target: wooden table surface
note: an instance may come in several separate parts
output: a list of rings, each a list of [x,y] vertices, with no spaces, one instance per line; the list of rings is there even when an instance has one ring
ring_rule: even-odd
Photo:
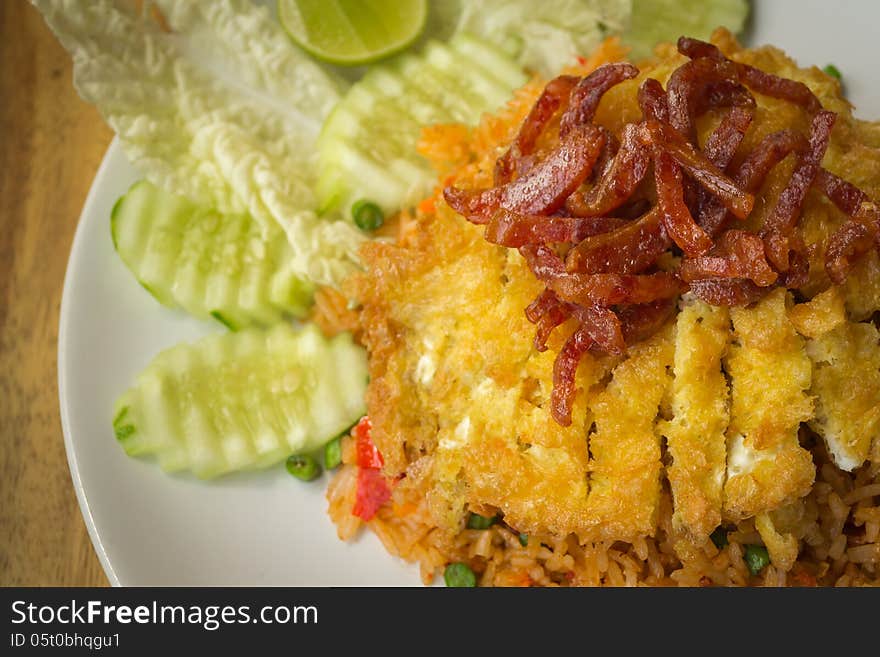
[[[37,13],[26,0],[0,0],[0,585],[107,585],[107,580],[96,557],[79,510],[67,464],[59,415],[56,358],[59,312],[65,268],[79,213],[112,134],[95,109],[80,100],[73,89],[71,61]]]

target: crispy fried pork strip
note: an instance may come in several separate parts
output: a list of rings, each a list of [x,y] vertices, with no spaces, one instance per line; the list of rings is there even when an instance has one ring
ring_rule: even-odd
[[[868,252],[873,248],[879,248],[878,239],[880,232],[876,207],[868,217],[853,216],[831,236],[826,252],[825,270],[831,280],[836,284],[843,284],[855,260],[860,256]]]
[[[738,278],[749,279],[760,287],[768,287],[777,281],[778,273],[771,268],[765,256],[764,243],[758,235],[744,231],[732,229],[725,232],[718,240],[714,248],[708,255],[683,261],[678,272],[683,281],[689,283],[696,280],[708,278]]]
[[[677,40],[677,48],[680,53],[692,59],[705,58],[723,61],[727,59],[718,47],[711,43],[691,37],[683,36]]]
[[[761,288],[751,280],[739,278],[704,278],[689,282],[690,289],[697,297],[713,305],[729,307],[746,306],[760,299],[766,292],[766,288]]]
[[[551,393],[551,414],[558,424],[562,426],[571,426],[572,407],[576,392],[576,373],[581,360],[593,344],[586,328],[582,325],[574,331],[568,339],[554,361],[553,386]]]
[[[735,183],[746,191],[755,194],[771,169],[793,152],[801,152],[807,148],[808,142],[804,136],[791,130],[782,130],[766,136],[743,161],[731,175]],[[701,218],[700,224],[710,234],[717,234],[726,224],[729,216],[726,208],[722,207],[708,208]]]
[[[579,305],[596,304],[606,306],[625,304],[646,304],[657,300],[675,297],[687,288],[675,275],[665,272],[657,272],[651,274],[631,275],[615,273],[587,274],[566,274],[551,282],[550,286],[562,298]]]
[[[743,139],[750,125],[754,115],[753,109],[734,105],[724,117],[716,128],[709,136],[704,148],[706,158],[722,171],[726,170]]]
[[[819,168],[813,184],[846,215],[853,216],[861,209],[864,203],[870,202],[869,197],[855,186],[823,168]]]
[[[569,251],[566,257],[566,267],[569,272],[602,273],[617,271],[629,274],[641,273],[653,265],[658,257],[670,247],[671,242],[662,224],[662,213],[655,207],[636,221],[629,222],[613,230],[585,238]]]
[[[695,117],[706,109],[713,94],[725,93],[729,96],[739,89],[737,69],[735,64],[725,59],[720,60],[712,58],[696,58],[684,64],[673,72],[667,84],[666,93],[668,98],[669,122],[682,136],[692,142],[696,142]]]
[[[880,249],[880,211],[867,195],[856,187],[824,169],[820,169],[813,183],[844,213],[850,217],[830,238],[825,257],[825,269],[830,279],[836,284],[843,284],[855,260],[875,247]]]
[[[511,248],[518,248],[527,244],[562,243],[579,243],[592,236],[608,232],[626,224],[624,220],[612,217],[575,217],[532,215],[520,214],[500,207],[493,214],[486,227],[484,237],[488,242]]]
[[[579,320],[589,336],[599,350],[616,355],[621,355],[627,350],[620,320],[615,312],[608,308],[595,305],[582,305],[580,306],[573,306],[572,313],[575,318]]]
[[[721,122],[708,138],[705,147],[705,152],[708,159],[722,171],[726,171],[733,157],[740,145],[753,118],[753,112],[750,108],[735,106],[724,116]],[[724,220],[727,216],[727,209],[718,199],[713,197],[705,190],[701,188],[697,190],[697,213],[696,222],[713,238],[719,231]]]
[[[673,73],[667,85],[669,113],[669,122],[680,134],[696,144],[695,120],[697,116],[712,108],[727,107],[733,108],[709,138],[705,148],[706,158],[722,171],[726,168],[748,127],[756,104],[750,92],[737,81],[735,66],[731,62],[709,59],[697,59],[682,66]],[[710,212],[719,213],[717,201],[711,199],[704,189],[686,189],[687,198],[694,198],[698,223],[702,226],[705,222],[703,215]]]
[[[546,342],[553,330],[564,322],[572,315],[572,305],[560,300],[552,290],[546,289],[526,308],[525,314],[528,320],[536,326],[536,334],[533,342],[535,350],[543,353],[547,348]]]
[[[631,304],[647,303],[676,296],[682,291],[683,285],[674,275],[664,272],[639,275],[612,273],[585,274],[568,272],[562,260],[552,249],[545,245],[535,246],[531,245],[520,249],[533,273],[562,299],[576,305],[589,306],[597,305],[607,307],[624,303]]]
[[[710,43],[688,37],[680,37],[677,43],[679,52],[695,61],[709,60],[723,64],[731,64],[735,71],[736,79],[741,83],[764,95],[781,99],[801,106],[811,114],[819,112],[822,108],[820,101],[805,84],[764,72],[754,67],[738,62],[733,62],[725,57],[718,47]]]
[[[739,219],[743,219],[751,213],[754,202],[753,196],[739,188],[736,183],[724,174],[708,157],[680,135],[661,122],[648,120],[640,132],[644,143],[650,144],[668,154],[699,183]]]
[[[545,288],[526,308],[524,312],[527,319],[533,324],[538,322],[540,318],[562,303],[552,290]]]
[[[676,306],[676,298],[660,299],[646,304],[628,305],[621,307],[617,314],[620,321],[624,340],[627,345],[632,345],[649,337],[658,331],[674,313]]]
[[[593,187],[586,194],[577,189],[566,201],[566,208],[572,215],[582,217],[596,217],[608,214],[624,204],[633,194],[647,173],[650,162],[650,152],[640,141],[638,127],[634,124],[629,124],[624,128],[620,146],[607,168]]]
[[[766,242],[768,258],[779,271],[783,272],[789,270],[789,253],[794,247],[791,241],[791,235],[800,217],[806,195],[818,172],[830,139],[830,135],[836,118],[834,113],[822,110],[816,113],[812,121],[808,149],[800,154],[798,163],[787,186],[781,192],[772,213],[766,220],[761,233]]]
[[[755,106],[754,98],[744,86],[735,81],[736,73],[732,63],[707,60],[692,61],[676,70],[670,78],[667,88],[668,123],[683,136],[675,142],[678,149],[677,159],[701,183],[711,191],[720,174],[728,165],[750,124]],[[695,147],[696,135],[694,124],[696,117],[709,109],[728,106],[732,108],[709,138],[702,163],[693,159],[702,157]],[[725,212],[721,210],[717,199],[712,199],[705,188],[694,189],[686,180],[685,197],[693,200],[700,227],[708,224],[706,216],[725,218]],[[751,210],[750,200],[744,195],[738,200],[747,204],[734,211],[741,218]],[[719,191],[729,200],[732,187],[728,180]],[[656,111],[645,107],[643,102],[643,111],[649,123]],[[706,167],[706,161],[715,167],[716,171]],[[655,88],[651,94],[659,96],[660,90]],[[706,173],[715,174],[706,179]],[[691,141],[683,141],[685,137]]]
[[[452,186],[444,188],[444,197],[449,206],[473,223],[486,224],[499,206],[521,214],[549,214],[561,207],[570,195],[588,176],[599,155],[604,139],[603,131],[591,124],[576,127],[551,153],[524,176],[503,185],[486,189],[462,190]]]
[[[596,181],[601,179],[606,175],[614,160],[621,146],[620,140],[609,130],[603,127],[605,134],[605,141],[590,178],[591,182],[595,185]],[[574,193],[570,199],[576,195]]]
[[[562,140],[573,130],[579,126],[591,124],[597,108],[602,97],[609,89],[626,80],[636,77],[639,71],[636,67],[628,63],[613,63],[603,65],[579,81],[571,92],[569,105],[561,119],[559,133]]]
[[[698,99],[695,105],[696,113],[701,114],[713,108],[736,107],[745,110],[754,110],[756,106],[755,98],[743,84],[729,80],[723,80],[706,85],[704,93]]]
[[[569,95],[580,80],[577,76],[563,75],[552,80],[548,83],[523,123],[518,134],[509,148],[502,157],[497,160],[495,170],[495,186],[510,182],[516,173],[518,161],[525,155],[530,155],[533,151],[541,134],[557,111],[568,104]]]
[[[681,171],[673,156],[657,144],[653,144],[654,175],[658,194],[658,206],[662,216],[662,224],[668,234],[687,256],[695,257],[704,254],[712,248],[712,240],[702,228],[696,224],[684,200],[684,191]]]
[[[809,277],[809,255],[807,247],[800,235],[795,233],[788,240],[791,250],[789,256],[789,269],[780,273],[777,282],[778,285],[787,289],[797,289],[802,287],[807,284]],[[765,255],[767,250],[767,246],[765,241]]]
[[[755,192],[761,184],[771,169],[793,152],[800,153],[808,147],[808,140],[799,133],[789,130],[782,130],[766,136],[743,161],[737,169],[734,175],[734,180],[746,189]]]
[[[652,78],[647,78],[640,86],[638,92],[638,103],[645,120],[653,120],[663,122],[668,122],[669,118],[669,112],[667,95],[659,81]]]

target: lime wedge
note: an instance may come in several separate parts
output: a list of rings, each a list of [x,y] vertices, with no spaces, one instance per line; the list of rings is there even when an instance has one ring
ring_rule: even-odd
[[[329,63],[348,66],[364,64],[378,60],[400,51],[415,41],[424,28],[428,12],[427,0],[278,0],[278,15],[281,23],[295,43],[317,58]]]

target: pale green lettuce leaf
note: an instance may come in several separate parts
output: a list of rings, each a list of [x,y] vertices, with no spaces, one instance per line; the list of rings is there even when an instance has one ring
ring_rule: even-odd
[[[315,142],[323,121],[339,98],[338,82],[293,45],[265,7],[257,7],[247,0],[214,0],[205,3],[186,0],[154,0],[168,22],[163,26],[148,10],[138,13],[132,0],[32,0],[74,60],[74,82],[82,98],[96,105],[120,139],[127,156],[147,179],[164,189],[226,213],[248,212],[267,228],[281,226],[293,247],[292,270],[313,282],[334,284],[354,268],[362,234],[348,222],[316,217],[313,187],[316,153]]]
[[[557,75],[563,67],[574,64],[578,55],[589,55],[607,35],[620,33],[627,25],[633,0],[470,0],[462,3],[456,31],[468,32],[494,43],[508,51],[523,66],[547,78]]]

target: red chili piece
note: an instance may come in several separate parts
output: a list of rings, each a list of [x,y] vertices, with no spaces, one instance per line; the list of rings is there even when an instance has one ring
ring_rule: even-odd
[[[391,488],[386,477],[382,474],[381,469],[384,465],[384,460],[372,440],[371,435],[372,426],[368,416],[364,416],[356,426],[354,430],[356,445],[358,473],[355,503],[352,509],[352,514],[364,520],[368,521],[374,517],[379,508],[391,498]]]

